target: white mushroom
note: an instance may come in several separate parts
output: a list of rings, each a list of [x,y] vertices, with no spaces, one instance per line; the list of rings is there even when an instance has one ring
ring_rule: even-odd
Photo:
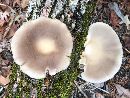
[[[72,50],[73,44],[72,37],[70,33],[65,24],[56,19],[51,19],[43,17],[40,17],[40,18],[28,22],[21,26],[16,32],[12,39],[11,46],[12,51],[14,60],[18,65],[21,65],[20,68],[23,72],[32,78],[41,79],[39,78],[44,78],[46,73],[46,70],[49,70],[49,73],[52,75],[56,74],[58,72],[63,70],[67,68],[70,62],[70,58],[67,56],[70,56]]]
[[[94,24],[90,25],[88,33],[87,40],[85,44],[85,51],[83,52],[80,60],[79,63],[82,64],[87,65],[84,68],[84,72],[81,74],[83,79],[89,82],[95,83],[99,83],[104,82],[114,77],[114,76],[119,70],[122,63],[122,59],[123,55],[122,46],[118,37],[118,36],[114,30],[110,26],[106,24],[101,22],[96,22],[98,23],[92,23]]]

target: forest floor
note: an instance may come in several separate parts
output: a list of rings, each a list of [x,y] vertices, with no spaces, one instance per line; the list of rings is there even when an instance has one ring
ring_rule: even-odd
[[[87,20],[91,23],[89,25],[96,22],[101,21],[106,23],[113,27],[119,37],[123,47],[123,58],[122,65],[118,73],[110,80],[106,82],[99,84],[86,83],[79,75],[73,82],[73,88],[71,93],[70,91],[70,97],[73,98],[86,98],[86,96],[89,98],[130,98],[130,1],[128,0],[100,0],[96,1],[94,0],[96,3],[96,7],[94,7],[94,11],[90,11],[92,15],[91,16],[90,20]],[[14,64],[11,51],[10,44],[11,39],[17,29],[20,27],[27,17],[26,17],[29,7],[27,7],[29,3],[28,4],[29,0],[0,0],[0,98],[2,98],[2,96],[6,98],[13,98],[8,96],[17,96],[17,92],[21,92],[19,88],[23,86],[21,96],[25,98],[26,95],[31,96],[34,98],[37,96],[41,96],[46,97],[43,95],[38,95],[37,93],[45,94],[46,93],[48,89],[42,85],[48,86],[50,80],[46,79],[37,81],[38,80],[32,79],[31,79],[18,70],[17,71],[15,70],[20,68],[15,64]],[[84,5],[83,6],[83,10],[78,11],[79,5],[81,9],[81,5],[79,2],[75,5],[76,4],[71,4],[71,11],[66,11],[68,7],[60,5],[59,4],[59,8],[57,7],[56,6],[57,0],[52,0],[54,2],[50,3],[49,2],[51,0],[44,0],[43,0],[44,4],[41,15],[43,16],[50,17],[55,17],[59,19],[68,25],[69,24],[71,28],[67,27],[71,30],[73,36],[77,36],[74,38],[79,38],[77,33],[75,35],[75,32],[81,32],[81,28],[85,28],[80,25],[80,23],[81,25],[80,19],[82,20],[80,16],[84,16],[88,14],[90,13],[85,14],[84,9]],[[63,20],[62,14],[64,15],[65,13],[70,17],[71,23],[66,22],[66,18],[65,16]],[[57,14],[56,16],[52,13],[57,13],[57,11],[60,7],[61,7],[66,10],[62,10],[61,13]],[[86,3],[85,4],[88,5],[86,4],[90,4],[94,1]],[[75,8],[76,11],[72,11],[74,6]],[[58,1],[64,3],[66,3],[61,0]],[[39,90],[39,85],[42,86]],[[76,27],[72,28],[74,24]],[[47,1],[49,3],[44,3]],[[43,89],[43,92],[41,91],[40,90]],[[12,93],[8,94],[6,94],[10,92]],[[77,1],[79,0],[75,0],[73,1]],[[51,10],[54,9],[55,7],[55,10]],[[50,7],[51,5],[52,9]],[[74,0],[69,0],[72,1]],[[83,1],[85,0],[80,0]],[[78,12],[79,14],[76,13]],[[80,26],[78,27],[79,24]],[[20,80],[23,79],[22,81]]]

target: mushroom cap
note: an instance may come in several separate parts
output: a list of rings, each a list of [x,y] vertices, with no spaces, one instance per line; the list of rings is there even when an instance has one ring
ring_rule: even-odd
[[[43,17],[38,18],[38,19],[27,22],[24,24],[17,30],[12,39],[11,45],[11,49],[13,54],[14,61],[19,65],[20,65],[20,69],[26,74],[32,78],[41,79],[39,78],[44,78],[46,74],[46,70],[49,70],[50,75],[54,75],[58,72],[63,70],[67,68],[70,62],[70,58],[67,56],[70,56],[72,51],[73,45],[72,37],[70,33],[65,24],[56,19],[51,19]]]
[[[52,52],[56,51],[56,44],[54,40],[47,38],[43,38],[45,39],[42,38],[40,39],[38,39],[35,44],[36,47],[38,51],[39,52],[47,55],[48,54],[52,53]]]
[[[85,43],[85,50],[82,54],[81,58],[79,62],[81,64],[85,64],[84,71],[81,75],[83,79],[89,82],[95,83],[99,83],[104,82],[114,77],[114,75],[118,72],[120,68],[122,63],[122,59],[123,55],[122,46],[118,37],[118,36],[114,30],[108,25],[104,23],[100,22],[97,22],[90,25],[88,33],[87,40]]]

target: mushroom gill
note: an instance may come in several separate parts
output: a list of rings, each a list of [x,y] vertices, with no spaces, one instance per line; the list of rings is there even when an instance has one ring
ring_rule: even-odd
[[[104,23],[100,22],[97,22],[90,25],[87,38],[86,37],[87,42],[86,40],[84,47],[85,45],[85,51],[82,53],[81,58],[79,62],[81,64],[85,64],[84,71],[81,75],[82,75],[83,79],[89,82],[95,83],[99,83],[104,82],[114,77],[114,75],[118,72],[120,68],[122,63],[122,59],[123,55],[122,46],[118,37],[118,36],[114,30],[108,25]]]

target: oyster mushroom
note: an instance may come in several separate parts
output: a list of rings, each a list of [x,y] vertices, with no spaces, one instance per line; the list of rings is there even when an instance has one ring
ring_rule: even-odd
[[[80,64],[84,64],[84,71],[81,75],[83,79],[89,82],[95,83],[99,83],[104,82],[114,77],[114,75],[118,72],[120,68],[122,63],[122,59],[123,55],[122,46],[118,37],[118,36],[114,30],[108,25],[104,23],[100,22],[97,22],[90,25],[88,33],[87,40],[85,43],[85,51],[82,53],[81,58],[79,62]]]
[[[67,68],[70,62],[70,58],[67,56],[70,56],[72,50],[73,44],[72,37],[70,33],[65,24],[56,19],[51,19],[43,17],[38,18],[38,19],[27,22],[24,24],[17,30],[12,39],[11,45],[11,49],[13,54],[14,61],[19,65],[20,65],[20,69],[26,74],[32,78],[41,79],[39,78],[44,78],[46,74],[46,70],[49,70],[49,74],[51,75],[55,75],[56,73],[61,71]]]

